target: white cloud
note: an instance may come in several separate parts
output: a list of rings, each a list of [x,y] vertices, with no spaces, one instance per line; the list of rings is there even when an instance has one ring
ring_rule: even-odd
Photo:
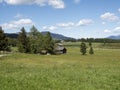
[[[68,29],[69,29],[73,28],[77,26],[87,26],[94,23],[95,22],[91,19],[81,19],[80,21],[76,23],[77,22],[72,22],[62,23],[58,23],[53,26],[48,26],[46,25],[41,28],[44,30],[55,30],[59,28]]]
[[[78,3],[82,0],[74,0],[75,3]]]
[[[112,31],[108,29],[105,29],[104,32],[107,33],[111,33]]]
[[[35,0],[4,0],[7,4],[16,5],[28,4],[32,4]]]
[[[19,19],[19,20],[8,22],[10,23],[5,23],[0,25],[1,27],[2,25],[3,29],[8,30],[14,30],[19,29],[24,26],[30,26],[34,24],[32,20],[30,19]]]
[[[120,8],[118,10],[120,13]]]
[[[14,15],[14,18],[18,18],[19,19],[25,17],[23,15],[18,13],[18,15],[17,13],[15,17]]]
[[[36,4],[42,6],[50,5],[51,6],[54,8],[61,9],[65,8],[65,4],[63,0],[3,0],[8,4],[13,5],[17,5],[30,4]],[[1,0],[1,2],[2,2],[2,1]]]
[[[49,0],[48,3],[50,5],[55,8],[62,8],[60,9],[65,8],[65,5],[63,1],[61,0]]]
[[[42,29],[45,30],[46,30],[48,26],[43,26]]]
[[[46,5],[48,2],[48,0],[34,0],[34,3],[39,5],[42,6],[46,6]]]
[[[90,19],[83,19],[78,22],[79,23],[74,22],[60,23],[55,24],[54,26],[52,25],[53,26],[48,26],[46,25],[41,28],[44,30],[55,30],[60,28],[64,29],[68,29],[75,28],[77,26],[87,26],[94,23],[94,21]]]
[[[56,30],[58,28],[55,26],[43,26],[43,30]]]
[[[101,19],[109,21],[115,21],[119,19],[120,18],[113,13],[106,12],[108,13],[105,13],[100,16],[101,18]]]
[[[56,25],[59,27],[66,28],[70,28],[75,26],[76,25],[72,22],[67,22],[69,23],[60,23]]]
[[[120,33],[120,27],[115,27],[115,28],[111,30],[107,29],[104,30],[105,33]]]
[[[105,23],[107,22],[102,22],[103,25],[107,24]]]
[[[120,33],[120,27],[116,27],[113,32],[116,33]]]
[[[77,26],[86,26],[94,23],[94,21],[90,19],[84,19],[80,20],[77,24]]]
[[[32,20],[30,19],[21,19],[17,21],[13,21],[14,24],[21,25],[28,25],[33,24]]]

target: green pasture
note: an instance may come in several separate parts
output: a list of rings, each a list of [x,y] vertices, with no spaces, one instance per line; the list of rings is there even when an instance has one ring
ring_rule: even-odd
[[[81,55],[80,50],[79,52],[79,47],[73,45],[69,46],[68,47],[68,43],[66,46],[67,48],[67,52],[69,53],[62,55],[47,55],[23,54],[15,52],[6,56],[2,57],[0,57],[0,90],[120,90],[120,49],[114,49],[94,48],[95,55],[89,55],[88,52],[86,56]]]

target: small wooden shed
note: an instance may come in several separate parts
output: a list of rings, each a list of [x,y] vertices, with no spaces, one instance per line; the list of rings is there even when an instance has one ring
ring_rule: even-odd
[[[64,46],[64,45],[60,43],[56,43],[55,46],[55,53],[58,54],[63,54],[67,53],[67,50]]]

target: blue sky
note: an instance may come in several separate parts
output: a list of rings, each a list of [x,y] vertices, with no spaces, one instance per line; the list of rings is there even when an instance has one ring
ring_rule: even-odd
[[[20,32],[21,27],[25,27],[26,31],[29,32],[32,25],[35,25],[39,31],[49,31],[55,33],[62,34],[66,36],[77,38],[85,38],[89,37],[98,38],[103,38],[112,35],[120,35],[120,0],[0,0],[0,26],[2,26],[5,32],[9,33],[13,33]]]

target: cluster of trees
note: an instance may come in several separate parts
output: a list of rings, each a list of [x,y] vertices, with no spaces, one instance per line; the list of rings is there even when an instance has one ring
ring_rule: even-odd
[[[83,38],[79,39],[68,39],[64,41],[69,42],[80,42],[78,41],[83,42],[93,42],[106,44],[107,43],[120,43],[120,39],[116,39],[102,38]]]
[[[86,43],[82,42],[80,46],[80,52],[83,54],[81,55],[85,55],[87,52],[87,47]],[[94,50],[93,49],[92,44],[93,43],[89,42],[89,54],[92,54],[90,55],[94,54]]]
[[[77,41],[86,42],[91,42],[102,43],[106,44],[104,43],[119,43],[120,41],[120,40],[115,39],[103,38],[88,38],[84,39],[86,38],[80,38],[82,39],[78,39]]]
[[[43,35],[39,32],[35,26],[33,26],[30,31],[31,32],[27,33],[26,32],[24,27],[22,28],[20,34],[19,32],[18,41],[18,48],[19,52],[24,53],[36,53],[34,54],[38,53],[43,54],[43,53],[47,53],[54,54],[54,42],[49,32],[45,35]]]
[[[24,53],[32,53],[36,54],[39,53],[41,54],[46,53],[44,54],[48,53],[52,54],[56,53],[54,51],[55,42],[52,38],[49,32],[45,35],[42,35],[41,32],[39,32],[35,26],[31,26],[33,27],[31,28],[29,33],[28,34],[23,26],[20,33],[19,33],[17,41],[14,39],[7,38],[4,32],[4,29],[3,31],[1,26],[0,29],[0,51],[10,51],[10,45],[15,46],[16,46],[16,43],[19,51],[19,52]],[[87,51],[87,49],[86,51],[87,47],[85,43],[83,41],[80,46],[80,53],[81,51],[82,55],[85,55]],[[89,42],[89,48],[90,46],[89,53],[90,54],[94,54],[93,47],[92,49],[92,44],[93,43]]]
[[[32,53],[36,54],[37,53],[44,54],[51,53],[49,54],[54,54],[54,43],[55,45],[54,41],[51,36],[49,32],[45,35],[43,35],[37,30],[35,26],[32,26],[32,27],[29,33],[28,34],[23,26],[19,34],[17,39],[13,38],[8,38],[4,32],[4,29],[3,31],[1,26],[0,29],[0,52],[3,51],[11,51],[10,47],[13,46],[18,47],[18,51],[22,53]]]
[[[5,34],[3,30],[2,31],[2,27],[0,27],[0,51],[10,51],[10,49],[8,39]]]

